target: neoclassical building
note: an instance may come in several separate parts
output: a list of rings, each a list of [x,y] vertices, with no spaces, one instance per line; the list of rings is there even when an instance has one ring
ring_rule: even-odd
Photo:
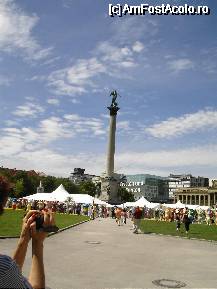
[[[211,187],[190,187],[192,188],[187,188],[179,189],[175,192],[174,199],[174,201],[175,203],[180,200],[183,204],[194,205],[207,206],[211,206],[216,205],[217,199],[217,188]]]

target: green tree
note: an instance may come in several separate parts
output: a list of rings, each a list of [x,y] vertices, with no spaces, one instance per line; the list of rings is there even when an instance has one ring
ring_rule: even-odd
[[[85,181],[81,183],[80,182],[79,188],[80,192],[84,194],[88,194],[92,196],[95,196],[97,192],[97,188],[95,184],[91,181]]]
[[[51,193],[53,191],[57,188],[56,182],[56,178],[53,176],[48,176],[44,177],[41,179],[43,187],[44,187],[45,192]]]
[[[61,184],[63,185],[67,192],[71,194],[75,194],[79,193],[79,189],[78,185],[75,185],[71,180],[70,182],[69,178],[57,178],[56,181],[56,187],[57,187]]]
[[[24,192],[24,184],[23,179],[19,179],[21,180],[17,180],[17,182],[15,184],[14,189],[14,193],[15,197],[19,198],[23,196]]]
[[[118,190],[118,194],[120,197],[122,202],[133,202],[135,201],[134,196],[132,193],[127,191],[126,188],[124,188],[120,187]]]

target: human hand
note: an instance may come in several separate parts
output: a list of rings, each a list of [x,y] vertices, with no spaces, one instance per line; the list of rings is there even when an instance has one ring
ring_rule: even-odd
[[[20,238],[22,239],[22,241],[30,242],[29,241],[31,238],[31,224],[34,222],[35,218],[35,214],[38,212],[35,210],[31,210],[24,216],[22,226]]]
[[[43,211],[39,213],[42,214],[43,218],[43,223],[41,229],[37,230],[36,227],[36,221],[33,222],[30,227],[31,229],[31,234],[33,242],[38,242],[43,243],[44,239],[46,238],[48,234],[46,231],[46,229],[52,226],[55,226],[54,215],[54,213],[50,211]]]

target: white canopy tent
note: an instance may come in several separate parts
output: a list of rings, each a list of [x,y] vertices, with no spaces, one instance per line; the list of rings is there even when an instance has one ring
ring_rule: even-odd
[[[150,208],[151,209],[159,209],[161,205],[160,203],[154,203],[150,202],[146,207]]]
[[[135,202],[134,203],[134,207],[138,207],[137,206],[141,207],[148,206],[150,203],[146,198],[145,199],[143,195],[140,199]]]
[[[50,195],[50,200],[55,201],[63,202],[67,200],[67,199],[71,197],[71,193],[70,195],[65,189],[63,185],[61,184],[58,188],[48,195]]]
[[[173,209],[178,208],[184,208],[187,206],[185,204],[181,203],[180,199],[177,203],[173,204],[165,204],[164,202],[163,206],[169,208],[175,208]]]
[[[127,202],[123,204],[125,208],[126,207],[134,207],[135,206],[135,202]]]
[[[211,207],[207,206],[198,206],[198,209],[205,210],[205,211]]]
[[[106,202],[101,200],[97,198],[94,198],[94,204],[106,206],[108,204]]]
[[[38,193],[31,195],[30,195],[22,198],[29,200],[29,201],[34,200],[38,200],[38,201],[42,200],[49,201],[50,199],[50,194],[48,193]]]
[[[85,204],[92,204],[94,199],[93,197],[87,194],[70,194],[70,198],[76,203]]]
[[[199,208],[201,206],[197,205],[187,205],[186,203],[186,207],[189,209],[193,209],[194,210]]]

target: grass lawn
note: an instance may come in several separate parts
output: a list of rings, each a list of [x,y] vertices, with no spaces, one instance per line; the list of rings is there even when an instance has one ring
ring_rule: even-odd
[[[179,236],[184,237],[188,236],[190,238],[204,239],[209,240],[213,240],[217,241],[217,226],[213,225],[209,226],[204,224],[190,224],[190,229],[188,234],[185,233],[185,231],[184,224],[181,224],[181,226],[180,231],[176,231],[176,223],[174,222],[167,222],[151,220],[143,220],[142,219],[140,228],[142,232],[147,233],[155,233],[167,235]]]
[[[19,236],[23,217],[25,212],[22,210],[16,210],[14,211],[10,209],[5,209],[4,213],[0,218],[0,236]],[[85,220],[89,220],[89,218],[90,217],[65,214],[61,214],[57,213],[55,216],[56,223],[57,225],[60,229],[68,226]]]

